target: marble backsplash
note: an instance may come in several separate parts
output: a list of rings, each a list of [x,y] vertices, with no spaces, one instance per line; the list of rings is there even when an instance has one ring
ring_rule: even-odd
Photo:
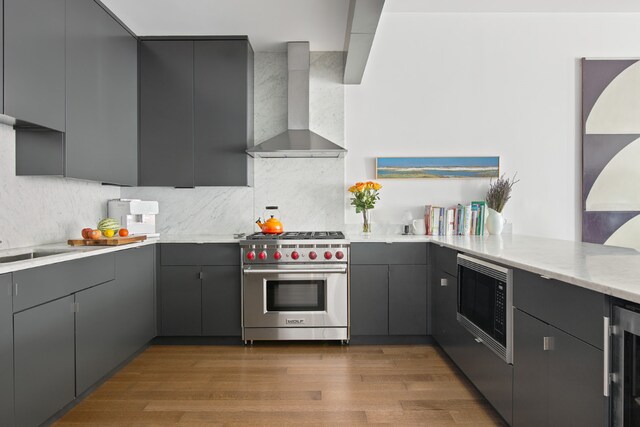
[[[39,177],[35,176],[23,177],[15,175],[15,132],[11,126],[0,124],[0,222],[2,226],[0,230],[0,249],[9,249],[65,241],[71,237],[79,237],[81,229],[88,226],[95,226],[100,219],[106,216],[106,200],[120,197],[120,187],[104,186],[98,183],[55,177]]]

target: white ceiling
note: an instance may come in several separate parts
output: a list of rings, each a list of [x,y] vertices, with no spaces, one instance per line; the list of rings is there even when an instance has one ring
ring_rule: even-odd
[[[286,41],[309,41],[312,51],[342,51],[344,46],[349,0],[102,0],[135,34],[143,36],[154,35],[248,35],[255,51],[286,51]],[[383,13],[498,12],[576,12],[580,13],[599,12],[627,13],[640,11],[640,0],[386,0]]]
[[[311,50],[316,51],[343,51],[344,46],[349,0],[101,0],[117,16],[137,35],[143,36],[154,35],[248,35],[255,51],[285,51],[287,41],[309,41]]]

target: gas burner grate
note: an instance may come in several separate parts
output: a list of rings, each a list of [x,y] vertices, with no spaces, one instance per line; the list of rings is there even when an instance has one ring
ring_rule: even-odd
[[[319,232],[303,231],[299,232],[288,232],[278,235],[272,235],[260,233],[255,233],[247,237],[247,240],[318,240],[327,240],[346,239],[343,233],[339,231],[319,231]]]

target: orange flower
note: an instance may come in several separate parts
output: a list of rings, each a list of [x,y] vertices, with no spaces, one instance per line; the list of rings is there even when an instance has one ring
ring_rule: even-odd
[[[361,182],[357,182],[359,183],[356,183],[356,188],[357,192],[361,192],[365,190],[366,188],[366,184]]]
[[[378,190],[380,190],[382,186],[381,185],[381,184],[374,182],[373,185],[373,189],[377,191]]]
[[[351,193],[355,193],[356,191],[356,187],[355,185],[350,187],[349,187],[348,191]]]

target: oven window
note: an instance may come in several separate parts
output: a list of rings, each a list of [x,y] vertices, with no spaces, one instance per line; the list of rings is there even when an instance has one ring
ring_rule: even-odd
[[[266,284],[267,294],[267,311],[279,312],[294,311],[326,311],[325,296],[325,281],[321,280],[297,280],[293,281],[279,280],[268,280]]]

